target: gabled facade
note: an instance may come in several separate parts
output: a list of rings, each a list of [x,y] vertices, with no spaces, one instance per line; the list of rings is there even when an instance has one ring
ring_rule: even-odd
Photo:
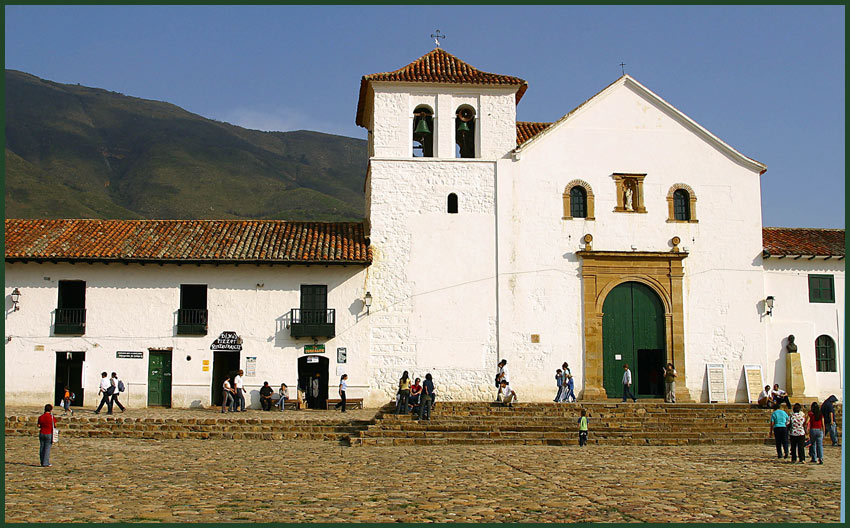
[[[138,247],[107,234],[128,229],[86,231],[96,247],[114,249],[102,262],[91,261],[84,240],[51,235],[50,221],[12,221],[14,229],[29,231],[29,247],[21,254],[7,220],[7,401],[39,401],[54,391],[51,382],[8,373],[46,363],[60,369],[61,354],[85,352],[87,386],[96,386],[97,371],[129,370],[141,389],[134,402],[151,404],[148,357],[133,365],[115,358],[119,350],[172,351],[175,368],[171,403],[182,406],[215,403],[216,374],[202,363],[216,361],[211,342],[226,330],[244,338],[237,365],[253,369],[247,383],[257,389],[262,382],[297,384],[307,360],[319,364],[326,379],[348,372],[352,397],[363,397],[367,405],[381,405],[393,397],[400,372],[434,375],[439,400],[491,400],[496,362],[507,358],[511,384],[522,401],[546,401],[555,395],[554,370],[568,361],[580,396],[587,399],[621,398],[623,365],[630,365],[639,397],[659,398],[661,365],[672,362],[678,370],[678,401],[708,401],[706,364],[722,364],[728,402],[748,400],[744,366],[759,365],[765,382],[786,385],[787,335],[796,335],[807,397],[840,393],[844,324],[844,230],[786,230],[761,227],[760,177],[767,167],[741,154],[629,76],[624,76],[553,123],[516,122],[516,107],[528,85],[517,77],[483,72],[439,48],[396,71],[363,76],[355,122],[369,131],[365,224],[325,224],[321,229],[265,222],[236,224],[228,236],[212,237],[202,228],[188,226],[162,234],[151,220],[132,232]],[[49,318],[82,302],[110,308],[86,320],[85,335],[57,336]],[[193,314],[204,284],[209,330],[202,338],[183,337],[178,329],[181,309]],[[299,320],[296,310],[335,309],[333,334],[304,339],[328,322]],[[173,248],[208,250],[198,261],[168,260]],[[11,293],[20,287],[22,311],[11,310]],[[326,305],[302,306],[326,291]],[[316,354],[309,344],[324,344],[326,354]]]

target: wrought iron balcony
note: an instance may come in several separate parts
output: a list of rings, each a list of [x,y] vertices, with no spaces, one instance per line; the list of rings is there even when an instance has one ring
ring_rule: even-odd
[[[206,335],[208,331],[208,310],[204,309],[184,309],[182,308],[178,310],[177,327],[177,335]]]
[[[335,309],[329,309],[317,310],[292,308],[290,315],[290,320],[291,336],[296,338],[303,337],[326,337],[330,338],[335,336]]]
[[[86,309],[82,308],[57,308],[55,314],[54,334],[59,335],[82,335],[85,333]]]

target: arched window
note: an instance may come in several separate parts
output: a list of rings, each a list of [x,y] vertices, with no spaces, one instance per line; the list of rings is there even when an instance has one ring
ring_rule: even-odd
[[[821,335],[816,340],[815,346],[816,352],[816,372],[836,372],[836,359],[835,342],[829,335]]]
[[[475,111],[470,105],[462,105],[457,109],[455,122],[456,140],[456,158],[475,158],[475,128],[476,124],[475,115]]]
[[[673,193],[674,211],[674,219],[680,221],[690,221],[689,193],[683,189],[678,189]]]
[[[449,193],[447,200],[447,212],[450,214],[458,214],[458,196],[454,193]]]
[[[565,187],[563,193],[563,215],[562,219],[567,220],[576,219],[595,220],[594,215],[594,194],[589,184],[582,180],[576,179],[569,182]]]
[[[433,157],[433,134],[434,130],[433,115],[433,111],[427,105],[420,105],[414,110],[413,119],[413,138],[412,155],[415,157]]]

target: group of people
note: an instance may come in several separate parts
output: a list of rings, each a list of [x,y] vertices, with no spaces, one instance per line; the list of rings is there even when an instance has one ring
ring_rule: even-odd
[[[94,413],[99,414],[103,406],[107,404],[107,414],[112,416],[114,407],[116,404],[123,413],[125,408],[118,399],[120,393],[125,392],[125,384],[118,377],[117,372],[112,372],[109,378],[107,372],[101,372],[102,379],[100,383],[98,395],[102,397]],[[74,395],[67,386],[65,386],[62,403],[66,415],[70,409],[70,402],[74,400]]]
[[[222,385],[222,400],[221,413],[234,412],[245,412],[246,408],[245,395],[247,391],[244,386],[243,378],[244,372],[241,369],[235,373],[228,374],[225,378]],[[282,382],[278,392],[279,399],[275,401],[272,397],[274,390],[269,386],[269,382],[265,381],[259,392],[261,408],[265,411],[270,411],[274,405],[281,411],[284,411],[284,406],[289,397],[288,386]]]
[[[558,389],[554,402],[569,402],[571,398],[572,402],[577,401],[574,391],[574,382],[568,363],[564,361],[562,368],[556,369],[555,377]]]
[[[804,463],[806,458],[804,448],[808,445],[810,463],[823,464],[823,446],[825,432],[829,432],[833,446],[838,446],[835,419],[834,404],[838,399],[833,395],[828,398],[821,407],[816,401],[812,403],[808,412],[804,413],[800,403],[794,404],[790,415],[781,409],[781,402],[785,402],[791,407],[786,395],[784,399],[773,402],[773,412],[770,419],[770,435],[774,437],[778,459],[786,459],[791,451],[791,462]]]
[[[792,408],[788,395],[785,390],[780,389],[779,384],[774,384],[772,390],[770,385],[766,385],[763,391],[760,392],[758,399],[758,405],[763,408],[772,408],[777,404],[785,403],[788,409]]]
[[[396,398],[396,415],[409,413],[418,414],[420,420],[430,420],[430,411],[436,397],[432,374],[426,373],[424,381],[417,377],[412,382],[408,371],[404,371],[399,380]]]
[[[506,359],[502,359],[497,365],[497,372],[495,378],[495,384],[497,389],[496,402],[506,406],[511,407],[514,402],[518,401],[516,393],[510,386]]]

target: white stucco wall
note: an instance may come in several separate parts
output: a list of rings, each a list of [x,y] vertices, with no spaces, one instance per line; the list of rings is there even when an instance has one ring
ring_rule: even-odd
[[[294,398],[297,379],[297,359],[312,339],[293,339],[285,325],[290,309],[299,307],[301,284],[327,284],[329,308],[336,308],[336,338],[319,340],[326,345],[330,374],[329,397],[336,398],[336,347],[347,347],[348,359],[344,369],[349,375],[349,398],[368,397],[369,347],[368,319],[362,304],[366,271],[362,266],[286,266],[138,265],[6,263],[5,372],[7,404],[44,404],[53,400],[57,352],[86,351],[87,372],[85,377],[86,405],[94,405],[101,371],[116,371],[129,387],[129,405],[142,406],[147,404],[148,348],[172,348],[172,406],[210,405],[213,355],[210,346],[222,331],[234,331],[243,338],[242,369],[247,357],[257,357],[256,375],[245,379],[247,389],[257,391],[265,380],[275,387],[286,381]],[[50,335],[60,280],[86,280],[86,334],[80,337]],[[208,284],[209,331],[205,337],[176,336],[176,313],[180,303],[180,284]],[[144,359],[116,359],[116,351],[143,351]],[[11,311],[10,292],[17,287],[21,292],[20,311]],[[210,371],[202,371],[203,360],[210,360]]]
[[[767,363],[765,368],[766,382],[777,383],[784,387],[786,380],[785,364],[787,337],[794,334],[803,369],[806,395],[818,396],[821,401],[833,393],[840,399],[843,390],[845,298],[844,261],[801,258],[796,260],[792,257],[780,259],[774,257],[764,260],[764,273],[765,293],[776,297],[772,315],[765,317],[767,333],[766,338]],[[808,274],[833,275],[835,291],[835,303],[809,303]],[[829,335],[836,343],[836,372],[816,372],[815,340],[822,335]]]

